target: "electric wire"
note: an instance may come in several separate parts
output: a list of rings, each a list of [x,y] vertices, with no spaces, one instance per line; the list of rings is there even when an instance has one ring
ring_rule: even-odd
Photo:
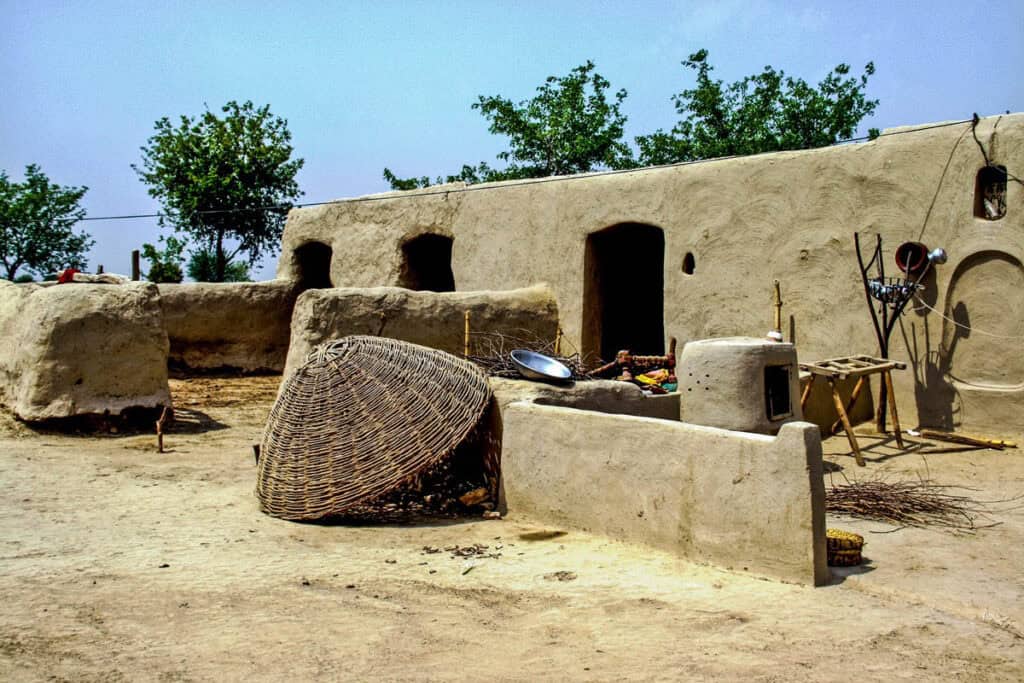
[[[927,309],[936,314],[943,319],[951,323],[957,327],[968,331],[999,339],[1016,340],[1024,339],[1024,335],[1002,335],[990,332],[961,323],[945,315],[921,299],[919,295],[914,297],[921,307]],[[915,308],[915,312],[921,309]]]

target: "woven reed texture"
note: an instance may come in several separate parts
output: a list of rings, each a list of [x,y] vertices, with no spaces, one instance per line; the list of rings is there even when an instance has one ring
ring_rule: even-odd
[[[486,377],[476,366],[447,353],[400,341],[378,337],[352,336],[320,345],[309,354],[304,364],[287,380],[271,412],[264,435],[258,469],[256,493],[264,513],[290,520],[313,520],[365,509],[367,505],[405,487],[416,487],[422,478],[438,468],[480,421],[492,397]]]
[[[829,528],[826,533],[827,547],[827,561],[830,566],[856,566],[862,563],[862,549],[865,541],[861,535],[851,532]]]

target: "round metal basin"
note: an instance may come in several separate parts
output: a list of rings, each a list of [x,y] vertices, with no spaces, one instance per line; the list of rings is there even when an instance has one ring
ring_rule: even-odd
[[[548,356],[524,349],[515,349],[510,354],[511,360],[521,374],[525,377],[531,379],[554,381],[565,381],[571,379],[571,371],[567,366]]]

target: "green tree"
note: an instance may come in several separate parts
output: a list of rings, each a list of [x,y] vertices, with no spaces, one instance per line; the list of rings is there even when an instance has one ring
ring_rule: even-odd
[[[509,149],[496,155],[508,165],[503,169],[493,169],[485,161],[475,166],[464,165],[460,173],[446,177],[445,182],[464,181],[468,183],[580,173],[605,168],[628,168],[635,165],[630,148],[623,140],[626,117],[619,108],[628,93],[624,90],[615,91],[612,102],[606,93],[611,84],[595,71],[594,62],[588,61],[563,77],[549,76],[532,99],[516,103],[500,96],[480,96],[473,105],[490,123],[489,132],[509,137]],[[393,189],[407,190],[431,185],[429,177],[401,179],[385,167],[383,176]]]
[[[61,186],[50,181],[37,165],[31,164],[26,167],[24,183],[12,182],[5,172],[0,171],[0,264],[4,266],[6,280],[16,280],[19,269],[23,268],[41,277],[50,272],[68,267],[84,268],[86,264],[84,256],[94,242],[87,233],[76,233],[71,229],[87,212],[78,205],[88,188],[84,187]]]
[[[210,282],[214,281],[225,282],[247,282],[251,281],[248,264],[242,262],[233,262],[228,264],[220,280],[213,280],[216,275],[216,256],[210,249],[199,249],[192,252],[187,265],[188,276],[197,282]]]
[[[171,236],[158,238],[160,242],[164,244],[164,249],[158,249],[154,245],[147,243],[143,244],[142,256],[149,261],[150,267],[145,277],[148,281],[156,283],[180,283],[184,278],[182,267],[184,249],[187,245],[187,241]]]
[[[865,94],[868,79],[874,72],[874,64],[869,62],[859,78],[849,76],[850,66],[841,63],[814,88],[800,78],[791,78],[767,65],[761,73],[725,86],[721,80],[712,80],[707,50],[703,49],[691,55],[682,65],[697,72],[696,86],[672,97],[676,110],[682,118],[669,133],[659,130],[653,134],[636,138],[642,165],[651,165],[781,150],[805,149],[829,145],[853,135],[861,120],[876,110],[879,100],[868,100]],[[872,129],[869,135],[876,136],[878,130]]]
[[[249,100],[241,105],[231,100],[221,110],[225,115],[222,119],[208,109],[198,118],[181,116],[176,126],[166,116],[155,123],[156,132],[141,149],[143,157],[141,168],[133,164],[133,169],[149,187],[148,193],[161,202],[165,215],[160,222],[188,235],[212,256],[212,267],[205,272],[209,281],[225,281],[236,258],[241,258],[246,269],[279,244],[287,211],[301,194],[294,178],[304,163],[302,159],[292,159],[291,135],[284,119],[271,115],[268,105],[257,108]]]

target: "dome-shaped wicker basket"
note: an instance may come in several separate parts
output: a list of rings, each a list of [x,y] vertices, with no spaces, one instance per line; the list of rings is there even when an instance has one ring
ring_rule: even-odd
[[[400,341],[378,337],[352,336],[321,345],[308,355],[304,364],[286,381],[267,421],[258,467],[256,493],[264,513],[290,520],[310,520],[343,515],[414,483],[440,465],[475,428],[489,403],[491,394],[486,376],[474,365],[447,353]]]

